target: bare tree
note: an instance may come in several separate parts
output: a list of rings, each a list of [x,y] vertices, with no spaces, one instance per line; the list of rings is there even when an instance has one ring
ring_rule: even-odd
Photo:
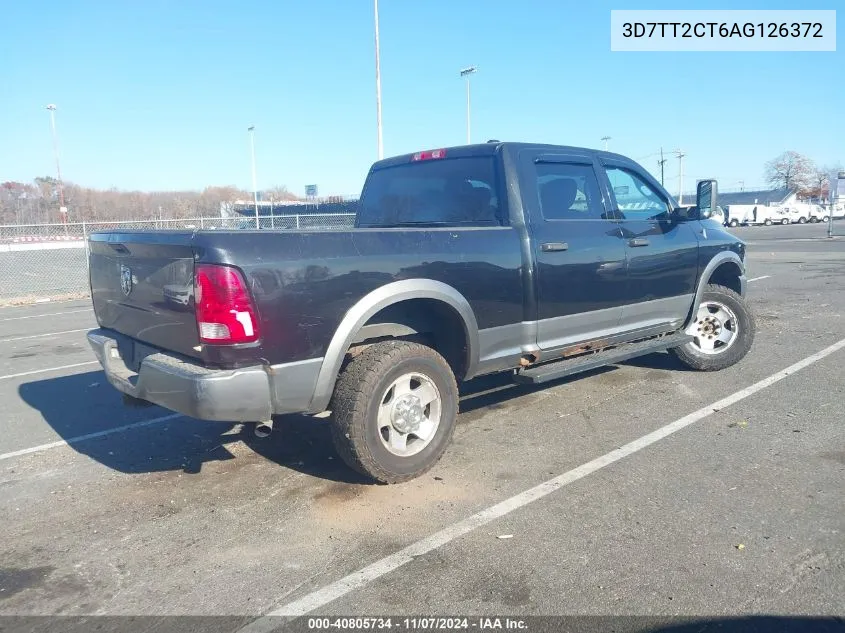
[[[820,202],[824,197],[831,198],[831,183],[830,178],[838,173],[842,171],[842,167],[839,163],[834,165],[826,165],[816,170],[813,179],[813,195],[819,198]]]
[[[815,170],[813,177],[813,188],[812,195],[821,201],[829,192],[830,174],[833,168],[826,166]]]
[[[807,193],[812,187],[816,170],[813,161],[799,153],[792,151],[787,151],[766,163],[765,168],[765,179],[772,187],[797,190],[801,193]]]

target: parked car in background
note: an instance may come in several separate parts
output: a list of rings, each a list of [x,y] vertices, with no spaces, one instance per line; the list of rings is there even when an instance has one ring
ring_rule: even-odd
[[[808,212],[808,222],[813,223],[829,221],[828,220],[829,213],[821,205],[815,204],[807,204]]]
[[[749,219],[751,215],[752,209],[757,205],[730,205],[725,207],[725,220],[724,225],[731,227],[745,226],[751,223]]]
[[[791,213],[788,207],[772,206],[774,207],[765,207],[770,214],[771,222],[764,222],[764,224],[773,224],[790,225],[792,222],[792,218]]]

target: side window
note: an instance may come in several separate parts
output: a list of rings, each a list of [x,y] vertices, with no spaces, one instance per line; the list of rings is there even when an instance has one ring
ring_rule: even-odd
[[[592,165],[573,163],[549,163],[536,164],[537,189],[541,210],[545,220],[585,220],[606,219],[605,211],[599,191],[598,183]]]
[[[658,217],[667,215],[670,211],[668,203],[654,188],[634,172],[625,169],[609,166],[606,170],[618,207],[625,219],[654,219]]]

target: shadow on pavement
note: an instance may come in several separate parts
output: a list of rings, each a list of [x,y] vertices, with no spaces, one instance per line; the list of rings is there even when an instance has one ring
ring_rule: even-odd
[[[347,483],[364,483],[365,479],[347,468],[335,453],[326,421],[308,416],[282,416],[275,419],[273,436],[263,439],[255,437],[252,425],[203,421],[182,417],[114,432],[110,430],[170,415],[169,411],[156,407],[128,408],[123,405],[121,395],[106,382],[102,372],[97,371],[30,382],[19,386],[19,396],[30,406],[38,411],[49,426],[76,451],[116,471],[132,474],[177,471],[192,474],[200,473],[205,463],[235,459],[228,447],[240,441],[257,453],[280,466],[328,480]],[[75,442],[75,438],[98,433],[102,435]]]

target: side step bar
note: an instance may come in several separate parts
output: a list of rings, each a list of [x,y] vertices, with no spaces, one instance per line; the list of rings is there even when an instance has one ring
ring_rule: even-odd
[[[539,384],[558,379],[570,375],[625,361],[645,354],[662,351],[685,344],[693,340],[692,336],[680,332],[632,343],[627,343],[595,352],[519,370],[515,373],[513,378],[514,382],[521,384]]]

